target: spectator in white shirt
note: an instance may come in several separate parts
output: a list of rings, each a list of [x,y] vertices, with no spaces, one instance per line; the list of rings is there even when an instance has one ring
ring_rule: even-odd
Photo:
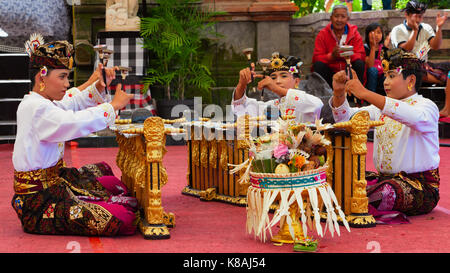
[[[415,54],[419,58],[425,61],[425,66],[426,72],[423,79],[424,82],[432,84],[446,85],[448,72],[450,71],[450,62],[444,62],[436,63],[428,62],[428,51],[431,49],[436,50],[440,49],[442,42],[442,27],[446,21],[447,17],[447,14],[442,15],[438,12],[436,19],[436,31],[428,24],[422,22],[424,14],[427,8],[426,4],[414,0],[410,0],[407,4],[404,10],[405,12],[405,19],[403,23],[394,27],[391,32],[390,37],[393,48],[399,47]],[[450,116],[450,105],[446,104],[439,114],[442,116]],[[450,96],[450,94],[446,94],[446,96]]]

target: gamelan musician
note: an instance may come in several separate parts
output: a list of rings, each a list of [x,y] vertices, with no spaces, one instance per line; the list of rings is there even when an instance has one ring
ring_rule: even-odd
[[[87,165],[79,169],[66,167],[63,159],[65,142],[101,130],[114,123],[116,115],[115,111],[126,106],[133,95],[126,94],[119,86],[112,101],[107,101],[104,90],[115,76],[115,68],[106,69],[107,80],[103,79],[100,65],[87,84],[82,84],[83,88],[72,88],[67,90],[70,86],[68,78],[74,63],[74,50],[72,45],[66,41],[57,41],[45,43],[41,35],[34,35],[25,45],[30,57],[30,78],[32,82],[32,91],[24,97],[17,109],[17,132],[12,159],[14,167],[14,187],[15,193],[12,200],[12,205],[20,220],[24,231],[28,233],[45,234],[105,236],[134,234],[136,229],[135,216],[137,205],[135,198],[128,196],[126,186],[113,175],[111,167],[105,162]]]
[[[268,107],[276,108],[282,116],[296,116],[297,122],[310,122],[314,123],[316,119],[319,119],[323,103],[318,97],[308,94],[304,91],[297,89],[300,82],[300,67],[302,63],[299,58],[292,56],[285,57],[276,52],[272,54],[268,71],[268,76],[264,76],[255,72],[253,62],[250,67],[242,69],[239,74],[239,81],[234,91],[231,105],[235,115],[240,116],[246,114],[253,116],[262,116],[266,114]],[[268,89],[280,97],[266,102],[247,97],[245,93],[247,86],[255,78],[262,78],[258,83],[258,90]]]

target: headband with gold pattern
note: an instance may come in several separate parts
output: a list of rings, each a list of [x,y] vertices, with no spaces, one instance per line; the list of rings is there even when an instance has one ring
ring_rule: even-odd
[[[45,67],[49,69],[72,69],[74,65],[74,58],[73,60],[74,50],[72,44],[66,41],[55,41],[47,43],[44,43],[44,40],[40,34],[32,34],[29,40],[25,44],[25,48],[30,57],[30,68],[36,68],[41,69]]]

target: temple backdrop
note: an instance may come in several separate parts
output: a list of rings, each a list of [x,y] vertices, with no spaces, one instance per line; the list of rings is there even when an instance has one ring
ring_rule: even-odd
[[[210,68],[216,81],[216,85],[208,96],[203,96],[203,103],[212,103],[224,106],[229,103],[232,91],[238,80],[238,71],[247,65],[247,61],[241,50],[248,47],[254,48],[252,59],[256,61],[260,58],[270,56],[273,51],[278,51],[282,54],[287,54],[299,56],[304,60],[303,74],[310,72],[314,40],[317,34],[329,21],[329,13],[317,13],[294,19],[292,17],[296,10],[296,6],[288,0],[242,0],[238,1],[230,0],[203,0],[202,5],[213,10],[228,12],[217,20],[216,29],[223,36],[216,45],[208,48],[208,53],[212,55],[212,64]],[[93,67],[93,53],[89,46],[95,43],[97,33],[104,28],[105,0],[80,0],[78,5],[73,5],[73,40],[77,50],[77,59],[79,63],[75,80],[76,84],[83,81],[90,75]],[[386,32],[402,22],[404,18],[403,12],[396,10],[383,10],[385,11],[353,12],[351,16],[350,23],[357,25],[362,36],[364,36],[365,27],[370,23],[378,21],[383,25]],[[450,20],[446,21],[443,32],[444,38],[441,51],[430,51],[431,59],[438,60],[450,60]],[[443,10],[427,10],[424,21],[435,27],[436,14]],[[153,5],[151,0],[144,1],[140,0],[140,7],[139,16],[144,16],[143,1],[149,9]],[[157,97],[156,88],[152,95]],[[443,11],[450,13],[448,9]]]

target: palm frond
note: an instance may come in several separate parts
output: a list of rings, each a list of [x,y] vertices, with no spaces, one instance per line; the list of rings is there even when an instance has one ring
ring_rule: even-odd
[[[158,5],[150,10],[151,17],[141,18],[141,35],[143,38],[142,46],[151,52],[151,56],[156,56],[150,62],[151,69],[147,69],[144,84],[152,85],[155,84],[162,84],[166,86],[168,91],[174,84],[182,85],[180,89],[185,90],[184,85],[194,86],[198,88],[206,90],[215,84],[214,80],[209,69],[211,63],[211,59],[205,59],[204,56],[205,39],[212,36],[219,37],[214,31],[213,26],[216,22],[210,18],[224,13],[213,12],[202,9],[197,5],[198,0],[154,0]],[[173,94],[174,97],[180,97],[176,94]],[[182,90],[181,97],[183,96]]]
[[[141,30],[140,32],[142,37],[149,37],[160,29],[161,19],[159,18],[155,18],[147,17],[141,19]]]

